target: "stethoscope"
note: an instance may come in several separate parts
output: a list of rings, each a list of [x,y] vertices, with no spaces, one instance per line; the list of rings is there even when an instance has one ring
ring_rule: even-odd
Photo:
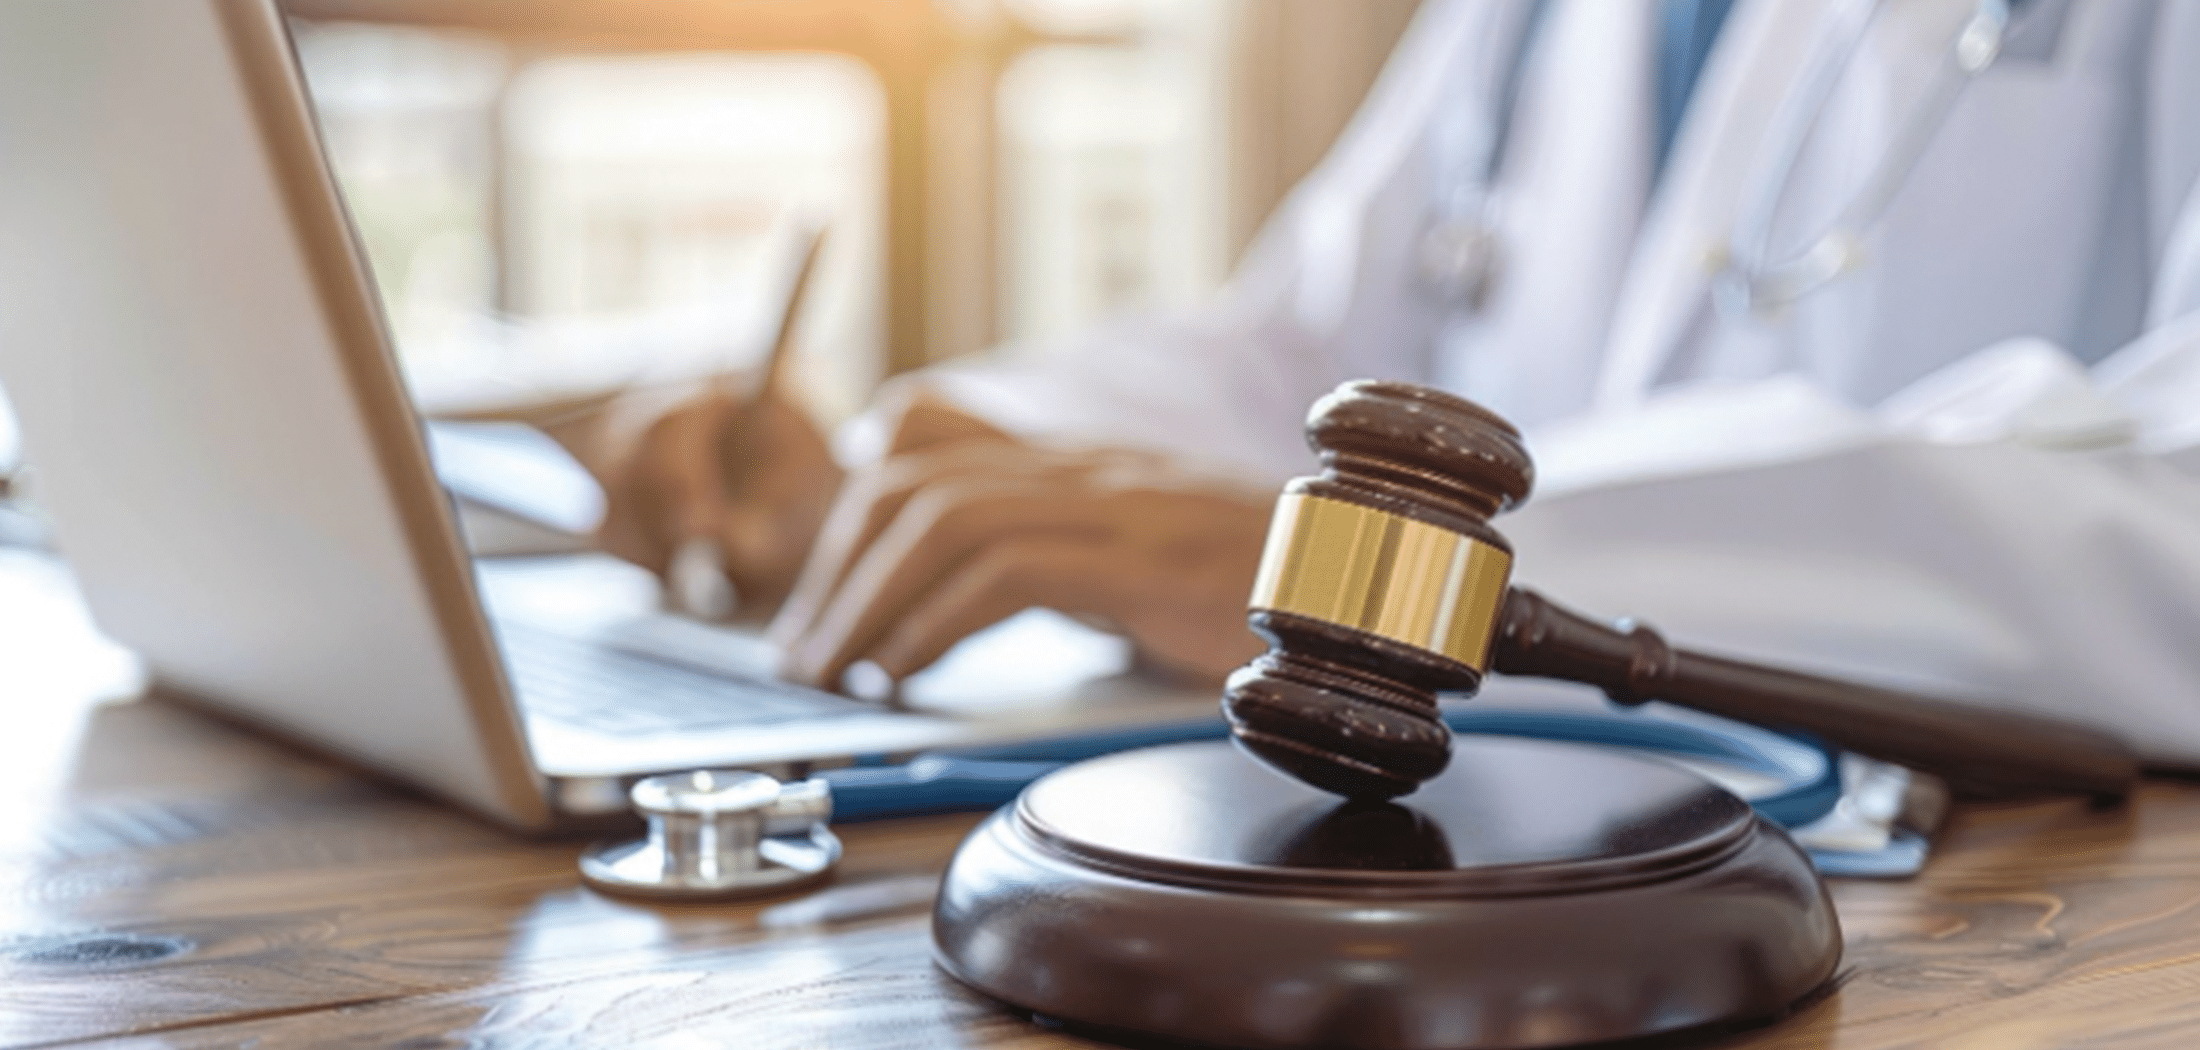
[[[1773,314],[1852,272],[1863,261],[1862,238],[1882,218],[1963,92],[2000,55],[2010,19],[2010,0],[1981,0],[1951,41],[1920,102],[1912,108],[1878,163],[1828,224],[1797,251],[1776,254],[1772,244],[1776,215],[1811,134],[1828,108],[1836,86],[1861,49],[1867,31],[1884,0],[1850,0],[1832,13],[1825,44],[1814,53],[1796,89],[1783,103],[1763,164],[1722,248],[1711,253],[1713,299],[1727,317]]]
[[[1228,739],[1228,726],[1218,717],[1093,732],[1013,744],[928,753],[908,762],[835,768],[786,784],[760,773],[735,770],[698,770],[646,778],[632,787],[632,804],[649,828],[642,838],[599,843],[578,858],[585,882],[613,894],[671,899],[724,899],[791,890],[828,877],[841,858],[842,846],[829,824],[947,813],[988,811],[1011,802],[1030,784],[1074,762],[1136,748]],[[1838,755],[1814,741],[1739,723],[1695,724],[1637,712],[1522,710],[1466,704],[1448,706],[1443,719],[1454,732],[1572,742],[1747,772],[1763,782],[1746,799],[1767,819],[1791,829],[1809,824],[1829,814],[1845,793]],[[1815,862],[1828,874],[1886,874],[1910,871],[1922,858],[1922,843],[1910,840],[1888,855],[1811,851]]]
[[[1773,314],[1853,271],[1862,261],[1861,239],[1883,216],[1966,87],[1999,57],[2010,18],[2010,0],[1981,0],[1953,38],[1921,101],[1910,111],[1891,144],[1867,178],[1826,227],[1797,251],[1777,254],[1772,246],[1775,220],[1803,152],[1846,70],[1854,63],[1883,0],[1849,0],[1835,9],[1797,87],[1784,101],[1752,187],[1727,236],[1707,253],[1716,303],[1728,317]],[[1420,279],[1437,297],[1471,313],[1481,311],[1501,273],[1505,246],[1498,225],[1498,192],[1524,69],[1542,18],[1540,4],[1511,37],[1505,60],[1487,64],[1493,72],[1479,93],[1474,143],[1459,178],[1417,243],[1416,262]]]

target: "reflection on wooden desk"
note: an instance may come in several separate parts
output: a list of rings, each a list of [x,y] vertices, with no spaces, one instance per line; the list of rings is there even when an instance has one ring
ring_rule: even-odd
[[[531,1045],[813,1047],[1051,1047],[1092,1045],[1013,1016],[962,990],[931,965],[927,912],[932,882],[974,817],[896,821],[846,827],[847,863],[834,884],[808,896],[720,907],[656,908],[603,898],[578,887],[573,864],[580,842],[527,843],[428,801],[155,700],[92,706],[89,681],[44,675],[38,689],[18,690],[37,655],[0,641],[0,691],[10,727],[0,774],[0,1047],[148,1035],[134,1046]],[[1914,881],[1835,884],[1849,949],[1837,990],[1784,1024],[1719,1042],[1730,1047],[1871,1048],[2192,1047],[2200,1025],[2200,787],[2157,781],[2125,809],[2096,813],[2073,801],[1960,810],[1926,876]],[[66,626],[69,609],[36,561],[0,556],[0,605],[19,626],[27,609]]]

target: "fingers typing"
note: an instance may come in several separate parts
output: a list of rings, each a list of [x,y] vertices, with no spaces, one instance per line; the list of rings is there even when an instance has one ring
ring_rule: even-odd
[[[1218,678],[1259,648],[1243,625],[1244,605],[1266,526],[1267,509],[1261,501],[1185,476],[1156,457],[1118,452],[1061,453],[1020,448],[1015,454],[910,456],[847,486],[799,586],[774,626],[790,677],[832,687],[853,663],[869,659],[896,679],[924,668],[969,634],[1033,605],[1094,616],[1121,627],[1150,661],[1199,678]]]

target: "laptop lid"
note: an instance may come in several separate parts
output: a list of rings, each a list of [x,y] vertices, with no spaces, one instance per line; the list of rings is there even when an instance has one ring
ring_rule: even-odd
[[[394,775],[518,828],[543,828],[551,820],[466,563],[393,359],[376,296],[324,158],[282,22],[269,0],[8,0],[0,5],[0,380],[19,414],[26,458],[38,468],[38,493],[102,629],[140,652],[165,686]]]

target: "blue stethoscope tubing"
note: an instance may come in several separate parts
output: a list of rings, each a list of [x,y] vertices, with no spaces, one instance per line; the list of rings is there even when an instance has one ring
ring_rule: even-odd
[[[1624,748],[1649,754],[1712,761],[1772,777],[1783,786],[1749,800],[1762,815],[1784,827],[1795,828],[1820,819],[1833,809],[1843,792],[1838,755],[1814,740],[1748,727],[1725,731],[1692,724],[1618,713],[1530,711],[1459,706],[1447,709],[1443,718],[1455,733],[1504,736]],[[1012,801],[1028,784],[1070,763],[1135,748],[1228,738],[1227,725],[1219,718],[1145,726],[1007,745],[933,752],[901,765],[854,766],[821,771],[833,790],[835,823],[957,812],[988,811]]]

